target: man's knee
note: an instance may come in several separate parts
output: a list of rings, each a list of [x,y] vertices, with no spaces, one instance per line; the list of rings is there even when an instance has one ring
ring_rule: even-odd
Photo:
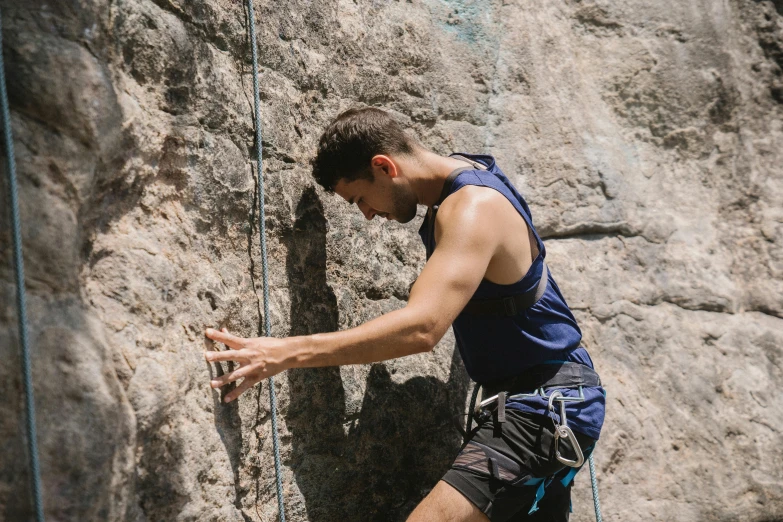
[[[444,481],[439,481],[433,489],[422,501],[408,518],[406,522],[436,522],[440,521],[447,522],[489,522],[488,517],[481,512],[478,508],[453,487]]]

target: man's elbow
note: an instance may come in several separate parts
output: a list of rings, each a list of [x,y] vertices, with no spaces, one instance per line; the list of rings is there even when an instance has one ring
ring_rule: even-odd
[[[413,336],[413,340],[412,344],[416,353],[431,352],[445,333],[441,331],[440,325],[435,318],[419,317],[417,321],[417,327]]]

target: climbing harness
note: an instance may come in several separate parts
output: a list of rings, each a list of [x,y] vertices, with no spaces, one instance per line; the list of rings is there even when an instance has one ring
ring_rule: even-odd
[[[18,323],[20,342],[22,350],[22,363],[26,413],[26,424],[29,460],[35,515],[38,522],[44,521],[44,512],[41,491],[39,462],[35,416],[34,396],[28,334],[22,246],[18,193],[10,114],[6,86],[4,64],[1,51],[0,53],[0,101],[2,116],[11,205],[15,271],[16,275],[16,297],[18,313]],[[2,17],[0,13],[0,50],[2,47]]]
[[[582,364],[564,361],[547,361],[541,365],[531,368],[518,377],[501,382],[487,385],[475,384],[471,398],[469,413],[465,431],[466,441],[471,429],[474,416],[480,423],[489,419],[494,410],[498,424],[505,421],[505,404],[507,400],[537,396],[547,399],[549,412],[554,426],[554,435],[555,457],[566,467],[550,477],[535,477],[522,484],[526,486],[537,486],[535,500],[528,514],[535,513],[547,487],[557,479],[564,487],[568,486],[587,459],[589,466],[596,521],[602,522],[595,467],[593,458],[594,444],[582,450],[572,430],[568,425],[565,407],[566,402],[584,401],[583,386],[600,386],[600,379],[594,370]],[[575,454],[575,459],[565,458],[559,451],[560,438],[570,442]],[[561,391],[556,389],[547,394],[546,390],[553,387],[578,389],[579,393],[577,397],[566,397]],[[518,385],[525,382],[534,383],[528,387],[536,389],[529,393],[511,393],[505,390],[519,389]],[[484,400],[478,398],[485,388],[497,393]],[[555,401],[559,402],[559,423],[554,419]]]
[[[505,421],[505,401],[511,399],[520,399],[538,396],[548,401],[548,409],[554,425],[555,449],[557,459],[563,464],[570,467],[580,467],[584,461],[584,457],[573,432],[568,426],[565,408],[565,402],[580,402],[584,400],[583,386],[601,386],[600,376],[591,368],[582,364],[566,361],[548,361],[527,370],[518,376],[493,383],[482,385],[482,389],[495,394],[489,398],[475,403],[473,414],[476,418],[486,419],[489,412],[495,410],[499,424]],[[558,450],[559,440],[564,438],[572,443],[577,457],[575,461],[561,456]],[[579,392],[577,397],[567,397],[558,389],[548,394],[546,390],[552,388],[575,388]],[[555,419],[554,401],[560,402],[559,424]],[[533,392],[520,392],[518,391],[533,388]]]
[[[265,229],[264,184],[262,165],[262,143],[260,109],[260,100],[258,80],[258,64],[254,9],[252,0],[247,0],[249,30],[251,39],[254,101],[255,138],[257,158],[257,177],[259,208],[259,226],[262,261],[263,295],[264,323],[265,321],[264,336],[271,336],[271,318],[269,304],[269,287],[266,236]],[[279,521],[285,522],[285,515],[282,485],[282,469],[280,457],[280,446],[277,422],[277,403],[273,376],[268,379],[269,389],[275,473],[276,479],[276,489],[278,505]]]

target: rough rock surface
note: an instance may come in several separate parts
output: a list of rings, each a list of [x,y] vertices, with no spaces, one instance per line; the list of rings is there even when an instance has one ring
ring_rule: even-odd
[[[578,319],[608,390],[608,416],[597,456],[605,520],[770,521],[783,519],[783,103],[783,5],[780,1],[476,0],[349,1],[265,0],[257,4],[273,332],[277,336],[347,328],[402,305],[424,259],[416,225],[365,223],[359,212],[313,186],[307,165],[320,131],[340,109],[367,103],[394,111],[423,143],[439,152],[491,152],[527,198],[548,246],[550,266]],[[268,391],[262,386],[228,406],[207,385],[212,369],[203,360],[205,326],[224,326],[243,335],[257,335],[262,321],[250,62],[245,8],[240,0],[0,0],[19,175],[44,492],[48,520],[199,521],[275,520]],[[291,371],[277,377],[289,521],[402,520],[434,484],[460,443],[451,419],[463,411],[469,384],[449,336],[430,354],[368,366]],[[0,521],[28,520],[30,510],[7,206],[0,216]],[[587,472],[577,478],[574,521],[592,519]]]

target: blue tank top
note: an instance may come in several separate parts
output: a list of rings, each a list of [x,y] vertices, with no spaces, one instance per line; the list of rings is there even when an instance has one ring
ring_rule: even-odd
[[[512,317],[500,316],[483,316],[461,313],[452,324],[458,348],[469,376],[478,383],[489,382],[514,376],[531,367],[551,361],[569,361],[584,364],[593,368],[593,364],[585,348],[580,346],[582,335],[577,323],[549,270],[546,292],[533,306]],[[499,168],[491,155],[458,154],[487,166],[487,170],[476,169],[466,170],[457,175],[445,197],[468,185],[490,187],[505,196],[525,220],[534,235],[539,252],[525,276],[515,283],[504,285],[482,280],[474,295],[474,299],[503,297],[528,292],[538,285],[547,251],[533,224],[530,210],[524,199]],[[605,394],[602,387],[583,388],[584,401],[566,403],[566,417],[571,428],[595,439],[599,438],[605,410]],[[547,401],[539,396],[520,399],[509,399],[506,407],[532,413],[547,415]],[[435,249],[435,239],[430,237],[429,213],[418,232],[428,249]],[[577,389],[561,389],[564,396],[578,397]],[[560,415],[549,414],[559,420]]]

